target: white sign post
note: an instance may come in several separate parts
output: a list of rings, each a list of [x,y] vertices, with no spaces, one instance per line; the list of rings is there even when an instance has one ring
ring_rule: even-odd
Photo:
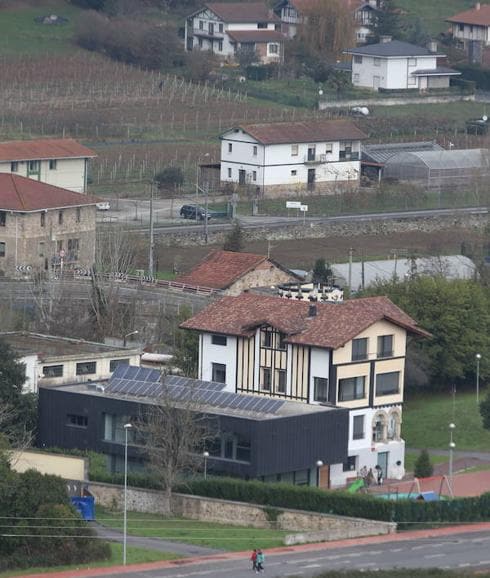
[[[306,220],[306,213],[308,210],[308,205],[300,205],[299,209],[302,213],[303,211],[303,223],[305,226]]]
[[[301,205],[301,202],[299,201],[286,201],[286,207],[288,210],[288,217],[290,216],[289,213],[289,209],[296,209],[296,210],[300,209]]]

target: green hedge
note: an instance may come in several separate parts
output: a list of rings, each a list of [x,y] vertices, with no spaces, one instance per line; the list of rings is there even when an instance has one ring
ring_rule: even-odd
[[[490,90],[490,70],[474,65],[463,65],[457,65],[455,68],[462,73],[462,79],[468,81],[472,81],[480,89],[486,90]]]

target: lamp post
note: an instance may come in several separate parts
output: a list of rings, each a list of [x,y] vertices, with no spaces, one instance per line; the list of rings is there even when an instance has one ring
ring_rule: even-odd
[[[124,424],[125,436],[125,442],[124,465],[124,500],[123,523],[123,565],[126,565],[127,561],[127,479],[128,461],[127,457],[128,449],[128,432],[132,427],[131,423]]]
[[[325,463],[321,460],[317,460],[315,466],[316,464],[317,472],[317,476],[316,484],[318,488],[320,484],[320,469],[324,464]]]
[[[204,480],[208,479],[207,478],[207,461],[209,457],[209,453],[208,451],[204,451],[202,455],[203,455],[204,463]]]
[[[453,431],[456,427],[454,423],[450,423],[449,426],[450,435],[449,450],[449,479],[451,495],[453,496],[453,452],[456,445],[453,440]]]
[[[133,335],[135,335],[139,333],[139,332],[140,331],[136,330],[124,335],[123,341],[123,345],[124,349],[126,346],[128,336],[129,337]]]
[[[482,357],[480,353],[475,354],[476,362],[476,396],[477,406],[479,403],[479,391],[480,371],[480,363],[481,357]]]

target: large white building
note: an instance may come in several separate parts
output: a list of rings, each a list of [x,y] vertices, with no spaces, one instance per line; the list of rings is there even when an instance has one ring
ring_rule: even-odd
[[[255,124],[238,126],[227,131],[221,135],[221,183],[247,187],[266,196],[293,194],[306,191],[325,192],[334,192],[342,187],[357,187],[359,183],[361,141],[367,136],[349,120],[311,120],[309,121]]]
[[[490,59],[490,5],[476,2],[473,8],[461,12],[447,19],[451,26],[451,30],[453,37],[467,53],[470,63],[489,65]]]
[[[214,2],[206,4],[187,18],[185,28],[185,46],[187,51],[197,50],[210,52],[226,60],[234,60],[238,50],[247,50],[256,53],[259,60],[264,63],[272,63],[281,62],[283,57],[283,43],[285,38],[280,31],[281,23],[278,17],[263,3],[227,3]]]
[[[357,87],[370,88],[376,90],[397,90],[416,89],[421,91],[433,88],[445,88],[449,86],[450,78],[462,74],[457,71],[440,64],[439,60],[447,55],[437,51],[436,43],[431,43],[429,48],[422,47],[392,39],[387,35],[378,43],[349,49],[343,52],[352,56],[352,84]]]
[[[94,152],[72,139],[40,139],[38,140],[14,141],[0,143],[0,173],[9,173],[29,178],[72,191],[81,193],[85,193],[87,188],[88,168],[88,161],[96,156]]]
[[[226,297],[212,304],[186,322],[181,327],[199,331],[199,379],[225,383],[225,391],[263,395],[311,404],[325,404],[349,409],[348,460],[342,464],[332,463],[323,465],[331,487],[343,486],[362,469],[380,467],[385,477],[397,477],[403,470],[405,443],[401,436],[401,427],[407,335],[428,336],[412,319],[385,297],[349,300],[342,303],[320,303],[313,305],[301,300],[290,300],[251,293],[244,293],[237,297]]]

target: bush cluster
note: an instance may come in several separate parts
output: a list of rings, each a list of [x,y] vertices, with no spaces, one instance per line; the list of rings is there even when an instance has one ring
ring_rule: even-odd
[[[459,81],[472,81],[477,88],[485,90],[490,90],[490,72],[488,69],[480,67],[476,65],[466,64],[461,64],[454,67],[462,73],[462,77]]]

